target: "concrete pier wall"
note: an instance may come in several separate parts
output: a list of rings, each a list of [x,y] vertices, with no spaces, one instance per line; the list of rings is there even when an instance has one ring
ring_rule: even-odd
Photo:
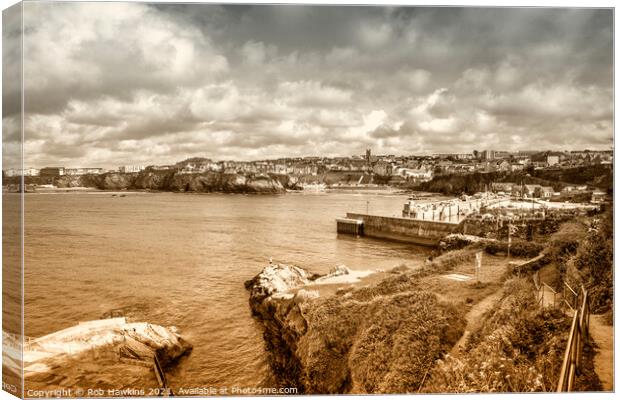
[[[458,232],[462,225],[454,223],[433,221],[425,221],[406,218],[377,216],[371,215],[352,213],[347,213],[347,218],[360,220],[364,222],[364,236],[388,239],[413,243],[423,245],[433,246],[437,245],[442,238],[449,234]]]

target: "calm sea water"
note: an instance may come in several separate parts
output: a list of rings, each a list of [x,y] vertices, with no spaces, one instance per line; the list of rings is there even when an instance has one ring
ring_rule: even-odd
[[[422,260],[429,250],[411,245],[337,235],[334,219],[350,211],[364,212],[368,204],[371,214],[398,215],[406,197],[401,195],[337,193],[322,194],[244,195],[149,193],[128,193],[126,197],[114,197],[109,193],[26,194],[25,206],[25,335],[38,336],[73,325],[83,320],[96,319],[112,309],[122,309],[131,318],[164,325],[176,325],[195,349],[168,377],[172,387],[219,386],[260,386],[271,382],[260,326],[251,318],[244,282],[262,270],[271,256],[277,262],[290,263],[323,273],[333,266],[342,263],[353,269],[389,268],[403,262],[414,263]]]

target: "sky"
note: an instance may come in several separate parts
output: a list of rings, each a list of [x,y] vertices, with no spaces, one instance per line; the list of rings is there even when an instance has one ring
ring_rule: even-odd
[[[303,156],[342,156],[362,154],[367,147],[377,154],[471,153],[474,149],[543,150],[611,149],[613,140],[613,13],[610,9],[361,7],[112,3],[76,3],[24,2],[24,149],[26,166],[87,166],[111,168],[131,164],[166,164],[197,156],[219,159],[248,160]],[[19,138],[19,79],[3,74],[3,138],[5,154],[16,148]],[[19,69],[18,29],[5,22],[3,58],[7,71]]]

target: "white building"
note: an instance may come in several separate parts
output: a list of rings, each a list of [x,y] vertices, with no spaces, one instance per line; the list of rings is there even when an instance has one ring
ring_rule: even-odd
[[[414,169],[410,168],[396,168],[396,174],[403,177],[407,179],[426,180],[432,179],[433,175],[433,171],[425,168]]]
[[[560,157],[556,155],[548,155],[546,159],[547,165],[552,166],[558,164],[560,160]]]
[[[5,171],[5,175],[8,177],[19,176],[38,176],[39,174],[39,169],[33,168],[31,168],[19,169],[12,168]]]
[[[95,174],[99,174],[103,173],[103,168],[65,168],[65,175],[76,175]]]
[[[121,166],[118,168],[119,172],[124,173],[136,173],[141,171],[145,169],[145,166],[139,165],[124,165],[126,166]]]

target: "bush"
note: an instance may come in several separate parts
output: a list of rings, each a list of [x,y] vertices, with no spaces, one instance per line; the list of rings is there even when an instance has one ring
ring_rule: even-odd
[[[458,250],[454,250],[443,254],[435,258],[424,266],[424,272],[442,272],[451,270],[456,266],[463,263],[473,262],[475,259],[475,253],[477,252],[477,248],[471,246]]]
[[[543,250],[543,246],[537,243],[529,242],[521,240],[516,240],[511,242],[510,251],[510,255],[517,257],[531,258],[536,256]],[[486,241],[483,246],[484,250],[489,254],[494,255],[500,253],[507,253],[508,249],[508,243],[501,241]]]
[[[417,289],[417,280],[411,279],[404,273],[384,280],[377,285],[357,289],[339,296],[316,300],[304,313],[307,323],[307,329],[304,335],[299,339],[295,353],[304,369],[299,372],[305,393],[401,393],[417,391],[427,370],[432,367],[435,360],[451,348],[461,335],[465,326],[464,313],[453,305],[440,302],[435,294]]]
[[[585,238],[581,240],[574,256],[567,264],[573,267],[567,274],[567,280],[576,284],[583,284],[589,293],[591,312],[596,313],[604,313],[611,309],[613,302],[613,222],[611,210],[607,210],[601,219],[592,219],[592,224]]]

